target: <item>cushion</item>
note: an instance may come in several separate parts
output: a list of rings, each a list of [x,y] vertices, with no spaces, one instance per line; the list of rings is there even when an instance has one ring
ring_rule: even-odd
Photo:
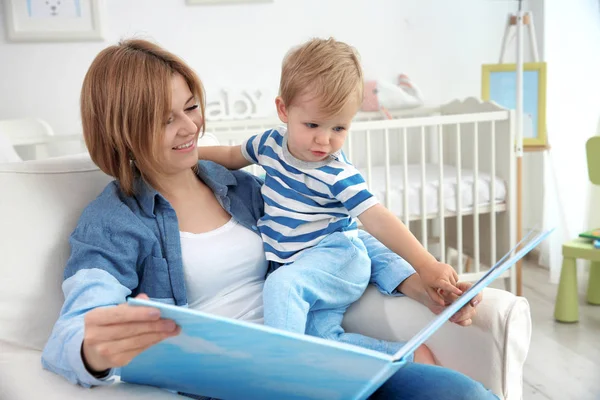
[[[0,163],[7,163],[20,162],[21,160],[20,156],[18,155],[10,141],[6,135],[0,132]]]
[[[144,386],[120,383],[116,385],[97,387],[89,389],[68,383],[64,378],[41,368],[40,360],[41,354],[38,350],[23,349],[10,345],[0,343],[0,390],[0,399],[21,400],[41,399],[50,400],[76,399],[81,400],[175,400],[184,398],[160,389]]]
[[[64,300],[61,289],[64,267],[70,252],[68,240],[84,207],[97,196],[110,179],[93,164],[87,154],[65,157],[0,165],[0,185],[2,192],[0,199],[0,220],[2,224],[0,231],[0,252],[2,259],[0,266],[0,340],[38,350],[42,349],[56,320]]]

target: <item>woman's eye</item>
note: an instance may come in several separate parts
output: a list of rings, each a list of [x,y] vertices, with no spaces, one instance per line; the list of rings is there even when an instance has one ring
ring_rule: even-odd
[[[318,127],[318,125],[313,123],[305,123],[305,126],[310,129],[314,129],[314,128]]]
[[[174,120],[175,119],[171,117],[166,121],[166,125],[167,125],[171,124]]]
[[[191,111],[195,110],[199,108],[199,105],[198,104],[194,104],[194,105],[186,109],[186,111]]]

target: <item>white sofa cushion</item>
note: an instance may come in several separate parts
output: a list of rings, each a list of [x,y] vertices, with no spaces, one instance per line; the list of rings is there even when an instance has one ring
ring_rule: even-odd
[[[62,158],[0,165],[0,219],[2,226],[0,230],[0,248],[2,276],[0,280],[0,340],[38,350],[42,349],[57,318],[64,299],[61,290],[64,269],[70,250],[68,239],[85,207],[111,179],[93,164],[86,153]]]
[[[0,163],[4,163],[19,162],[22,160],[21,159],[15,150],[11,142],[8,137],[4,133],[0,132]]]
[[[121,384],[87,389],[80,386],[70,384],[62,377],[41,368],[40,361],[40,352],[36,350],[25,349],[6,344],[0,343],[0,399],[6,400],[32,400],[36,399],[53,400],[77,399],[94,400],[183,400],[184,398],[169,392],[146,386],[126,384]]]

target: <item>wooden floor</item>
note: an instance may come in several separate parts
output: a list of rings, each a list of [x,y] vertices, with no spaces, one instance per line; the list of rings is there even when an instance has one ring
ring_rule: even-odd
[[[548,271],[529,262],[525,262],[523,270],[523,295],[530,302],[533,326],[530,349],[524,371],[524,400],[548,399],[565,400],[569,399],[586,400],[600,400],[600,306],[589,305],[585,300],[587,276],[580,276],[580,319],[578,323],[566,324],[556,322],[553,318],[554,302],[558,285],[548,283]]]

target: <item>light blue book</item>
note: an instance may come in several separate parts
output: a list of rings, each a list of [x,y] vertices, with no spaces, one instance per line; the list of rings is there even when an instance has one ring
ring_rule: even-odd
[[[264,326],[217,316],[157,302],[130,298],[127,303],[136,306],[150,306],[160,309],[162,318],[174,320],[181,328],[180,334],[151,347],[140,354],[121,370],[121,381],[154,386],[174,391],[223,399],[267,399],[290,400],[294,399],[361,400],[368,397],[406,363],[406,359],[454,314],[477,294],[549,235],[551,231],[545,231],[530,239],[531,234],[525,237],[523,247],[510,258],[515,249],[508,253],[479,280],[411,339],[393,356],[347,344],[282,331]]]

